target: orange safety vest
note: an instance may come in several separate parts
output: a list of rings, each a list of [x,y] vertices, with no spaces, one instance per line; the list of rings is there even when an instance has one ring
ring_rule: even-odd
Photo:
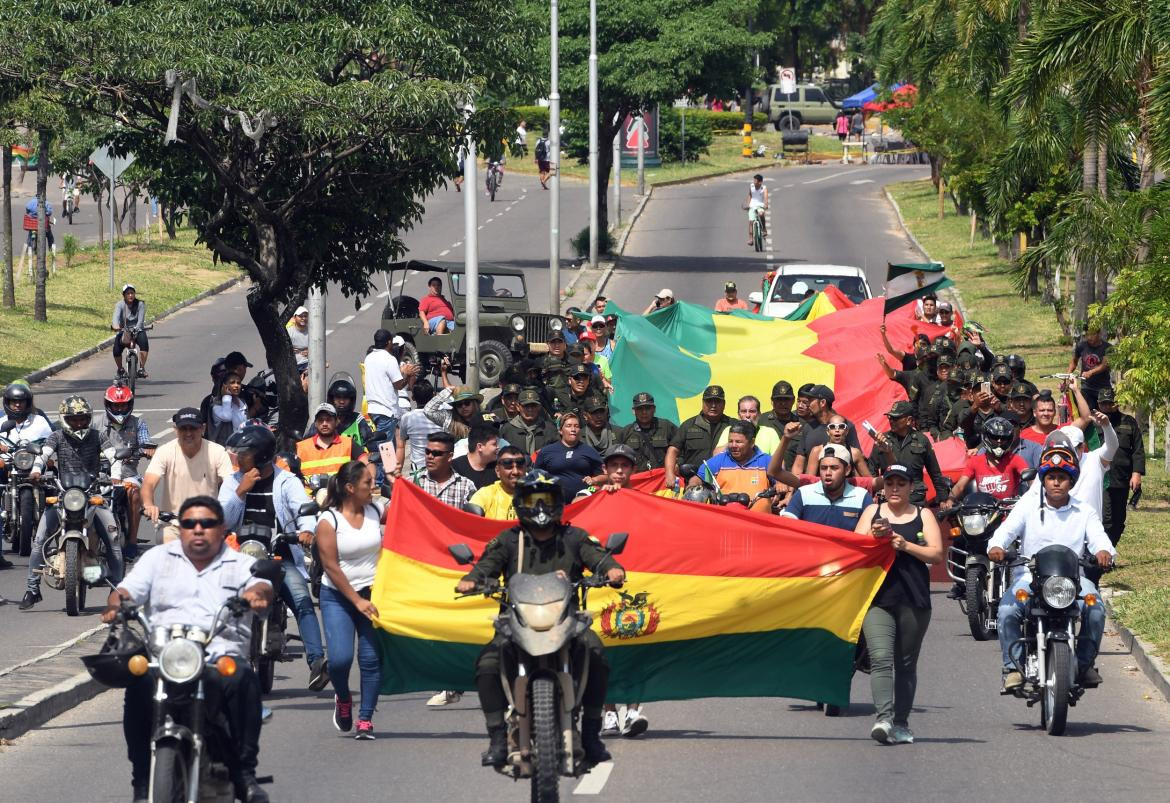
[[[319,474],[335,475],[340,467],[351,460],[353,440],[347,436],[340,436],[332,445],[325,449],[320,449],[317,445],[317,436],[302,440],[297,443],[297,453],[301,466],[301,474],[306,477]]]

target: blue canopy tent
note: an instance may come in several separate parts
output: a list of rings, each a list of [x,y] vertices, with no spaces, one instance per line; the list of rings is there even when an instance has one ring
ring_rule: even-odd
[[[875,83],[869,87],[841,101],[840,105],[842,109],[860,109],[867,103],[875,100],[881,92],[882,88],[880,84]],[[894,84],[890,91],[898,89],[902,84]]]

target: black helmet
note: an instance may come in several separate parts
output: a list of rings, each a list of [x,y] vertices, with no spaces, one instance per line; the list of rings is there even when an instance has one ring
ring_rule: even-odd
[[[137,655],[146,658],[146,647],[140,636],[128,626],[111,630],[99,653],[94,655],[82,656],[81,660],[92,677],[104,686],[115,688],[126,688],[139,677],[129,669],[130,659]]]
[[[564,508],[564,494],[559,480],[542,470],[537,469],[528,472],[516,486],[513,498],[513,506],[522,525],[539,529],[544,529],[559,521]]]
[[[22,382],[13,382],[5,388],[3,396],[3,405],[6,415],[11,419],[17,422],[21,422],[30,415],[33,409],[34,397],[29,387]],[[24,410],[16,410],[12,407],[12,403],[21,400],[25,401]]]
[[[987,452],[997,459],[1001,458],[1014,447],[1016,438],[1016,429],[1006,418],[995,416],[985,421],[982,428],[982,443]]]
[[[357,389],[353,382],[348,379],[340,378],[331,383],[327,392],[327,399],[338,410],[339,414],[343,415],[354,410],[357,398]],[[348,403],[338,404],[338,400]]]
[[[275,457],[277,446],[276,438],[268,427],[254,424],[246,424],[243,428],[229,437],[226,445],[229,450],[240,456],[250,456],[255,467],[261,469],[272,463]]]
[[[1006,359],[1007,366],[1011,369],[1015,379],[1023,379],[1026,369],[1026,363],[1024,358],[1015,354],[1011,354]]]

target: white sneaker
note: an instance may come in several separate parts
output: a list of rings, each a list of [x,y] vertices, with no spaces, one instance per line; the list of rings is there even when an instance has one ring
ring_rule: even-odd
[[[458,702],[462,696],[462,692],[456,691],[440,691],[429,698],[426,704],[429,707],[440,707],[452,704]]]
[[[628,738],[633,738],[645,733],[648,727],[648,721],[641,713],[640,709],[636,708],[628,708],[622,721],[621,730],[621,735]]]
[[[616,711],[607,710],[604,714],[601,734],[614,734],[619,732],[619,719]]]
[[[914,744],[914,735],[911,729],[906,727],[894,725],[892,731],[889,741],[893,744]]]
[[[876,741],[882,744],[890,744],[893,728],[892,724],[887,721],[879,721],[874,724],[871,730],[870,736]]]

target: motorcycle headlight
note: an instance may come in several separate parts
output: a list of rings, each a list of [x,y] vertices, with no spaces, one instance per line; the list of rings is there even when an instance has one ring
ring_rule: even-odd
[[[962,528],[966,534],[974,536],[982,535],[986,531],[988,523],[988,516],[984,513],[973,513],[960,516]]]
[[[266,560],[268,557],[268,551],[266,546],[261,542],[254,540],[250,540],[243,543],[239,546],[239,551],[243,554],[256,560]]]
[[[558,600],[553,602],[545,604],[516,603],[516,608],[526,626],[535,631],[548,631],[561,620],[567,607],[566,601]]]
[[[1071,606],[1076,600],[1076,587],[1070,578],[1055,576],[1044,580],[1041,591],[1045,604],[1055,609],[1062,609]]]
[[[13,459],[15,467],[21,471],[28,471],[32,469],[35,461],[35,456],[30,452],[24,451],[20,451],[15,454]]]
[[[190,640],[183,638],[178,638],[170,641],[164,646],[159,656],[159,668],[164,678],[172,682],[182,684],[195,679],[201,672],[203,665],[203,650],[201,646]]]
[[[88,498],[84,491],[78,488],[70,488],[64,494],[62,498],[62,504],[65,510],[71,512],[76,512],[83,511],[87,505]]]
[[[514,316],[511,320],[510,324],[512,329],[517,332],[523,332],[525,328],[525,320],[520,316]]]

